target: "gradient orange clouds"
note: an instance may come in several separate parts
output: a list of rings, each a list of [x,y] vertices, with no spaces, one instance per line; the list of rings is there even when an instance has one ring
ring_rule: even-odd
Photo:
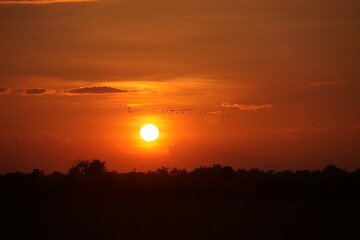
[[[1,171],[29,170],[38,167],[48,171],[67,169],[72,159],[99,158],[108,162],[109,167],[117,170],[150,169],[162,166],[192,167],[215,163],[230,164],[236,167],[264,167],[264,159],[269,159],[269,168],[286,169],[322,167],[330,162],[345,168],[358,168],[360,153],[358,149],[360,116],[359,77],[359,2],[353,0],[341,1],[284,1],[185,0],[181,1],[145,0],[103,0],[94,2],[27,1],[31,3],[60,2],[56,4],[0,4],[0,111],[0,157],[3,163]],[[150,120],[158,125],[162,137],[152,145],[144,145],[138,135],[139,128]],[[196,108],[191,114],[168,114],[145,112],[153,107]],[[129,114],[124,105],[143,111]]]

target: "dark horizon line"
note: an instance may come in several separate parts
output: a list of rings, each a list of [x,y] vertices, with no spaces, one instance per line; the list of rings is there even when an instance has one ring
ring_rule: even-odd
[[[351,171],[346,170],[335,165],[331,163],[328,164],[321,169],[312,169],[314,170],[307,169],[300,169],[292,170],[288,169],[280,170],[273,169],[251,168],[235,168],[229,165],[223,165],[219,163],[215,163],[210,165],[201,165],[197,167],[190,169],[186,168],[170,167],[161,166],[153,170],[139,171],[135,168],[131,171],[124,172],[120,172],[116,170],[112,170],[104,169],[106,173],[128,174],[129,173],[155,173],[160,170],[173,171],[171,170],[179,171],[183,171],[187,173],[193,172],[199,169],[206,169],[218,167],[223,168],[231,168],[235,172],[250,172],[254,171],[273,174],[287,172],[295,173],[300,172],[309,172],[307,173],[321,172],[325,170],[329,167],[335,168],[348,174],[356,173],[358,170],[360,173],[360,166]],[[29,172],[20,171],[20,170],[1,173],[0,172],[0,176],[13,173],[19,173],[30,174],[35,171],[39,171],[44,175],[50,175],[56,173],[64,174],[68,174],[68,173],[56,170],[49,172],[51,173],[43,174],[46,172],[40,168],[33,168],[33,170]],[[98,159],[76,159],[67,171],[68,171],[73,167],[79,162],[83,161],[89,163],[92,161],[99,161],[106,165],[106,162]]]

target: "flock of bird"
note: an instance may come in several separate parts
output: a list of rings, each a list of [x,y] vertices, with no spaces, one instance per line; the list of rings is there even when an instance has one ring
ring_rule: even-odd
[[[120,107],[125,108],[128,114],[144,113],[157,114],[165,114],[170,115],[174,114],[181,115],[205,115],[214,116],[218,115],[221,113],[220,111],[214,112],[198,111],[194,108],[179,108],[163,106],[161,107],[140,108],[132,107],[128,105],[120,105]],[[234,116],[230,115],[221,115],[222,118],[234,118]]]

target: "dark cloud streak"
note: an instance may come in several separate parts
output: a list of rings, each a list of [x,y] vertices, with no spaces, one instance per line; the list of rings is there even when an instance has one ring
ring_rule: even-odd
[[[86,87],[69,90],[67,91],[68,93],[79,94],[99,94],[116,93],[121,93],[130,92],[127,90],[119,89],[107,86],[94,86],[92,87]]]
[[[34,89],[29,89],[25,90],[25,93],[28,94],[32,95],[32,94],[36,95],[39,94],[43,94],[47,91],[46,89],[36,88]]]
[[[9,89],[5,88],[0,88],[0,93],[3,93],[7,91]]]

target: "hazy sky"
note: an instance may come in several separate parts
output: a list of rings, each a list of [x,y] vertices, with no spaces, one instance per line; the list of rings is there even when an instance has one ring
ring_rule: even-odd
[[[321,168],[330,163],[349,169],[360,168],[360,2],[356,0],[333,1],[329,0],[183,0],[179,1],[157,0],[102,0],[98,1],[44,0],[0,0],[0,172],[21,170],[26,171],[36,168],[65,171],[74,159],[87,159],[100,158],[108,163],[108,168],[120,171],[153,169],[164,165],[191,168],[216,163],[229,164],[237,168],[273,168],[278,169]],[[160,138],[153,143],[144,143],[139,136],[139,128],[149,122],[156,124],[160,130]],[[197,109],[191,114],[166,114],[145,112],[153,108],[169,107]],[[119,105],[129,105],[134,110],[144,110],[129,115],[126,107]]]

